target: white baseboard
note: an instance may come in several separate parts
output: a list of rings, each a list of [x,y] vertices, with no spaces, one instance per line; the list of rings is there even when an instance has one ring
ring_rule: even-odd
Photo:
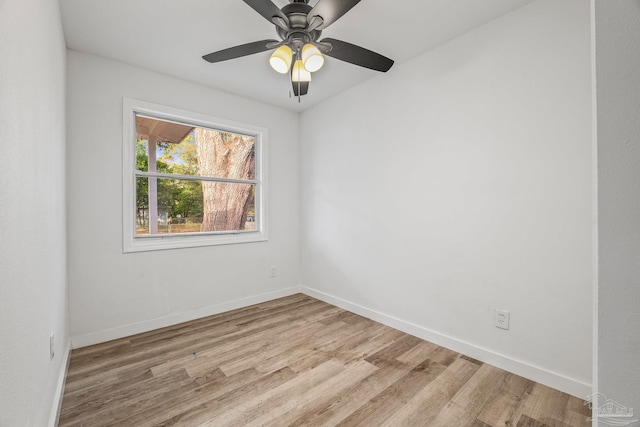
[[[303,286],[298,290],[307,295],[381,323],[399,330],[491,365],[582,399],[593,393],[591,385],[565,376],[509,357],[464,341],[440,333],[418,325],[375,310],[370,309],[323,292]]]
[[[55,393],[50,413],[50,417],[48,425],[50,427],[57,427],[64,393],[64,388],[70,360],[71,348],[71,339],[68,339],[66,345],[63,355],[64,358],[62,362],[60,371],[56,385]]]
[[[166,316],[137,323],[97,332],[79,335],[72,337],[72,348],[79,348],[101,343],[138,334],[173,325],[198,319],[232,310],[237,309],[302,292],[300,287],[292,287],[285,289],[222,303],[185,312],[177,313]]]

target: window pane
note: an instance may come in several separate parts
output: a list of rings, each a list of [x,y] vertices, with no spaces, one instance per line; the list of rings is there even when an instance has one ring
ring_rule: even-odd
[[[186,175],[247,180],[255,180],[255,137],[243,135],[223,131],[191,126],[142,116],[136,116],[137,146],[136,153],[137,169],[143,171],[153,171]],[[155,167],[153,161],[149,168],[148,158],[156,158]]]
[[[141,138],[136,138],[136,170],[144,171],[148,171],[148,141],[140,139]]]
[[[241,184],[217,182],[202,182],[204,201],[202,231],[255,230],[255,185],[249,184]]]
[[[148,192],[148,178],[138,178],[136,180],[136,209],[135,213],[136,217],[135,223],[136,235],[145,234],[149,234],[149,215]]]
[[[226,231],[255,230],[255,184],[243,184],[181,180],[158,178],[136,177],[136,235],[192,233]]]

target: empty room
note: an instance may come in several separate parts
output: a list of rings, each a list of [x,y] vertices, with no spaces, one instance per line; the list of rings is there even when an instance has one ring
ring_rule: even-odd
[[[4,0],[0,2],[0,138],[4,155],[0,182],[0,426],[535,426],[638,425],[640,402],[640,49],[640,2],[636,0],[192,0]]]

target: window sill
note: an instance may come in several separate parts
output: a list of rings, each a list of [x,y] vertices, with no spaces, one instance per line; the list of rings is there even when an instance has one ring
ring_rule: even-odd
[[[163,235],[136,237],[131,241],[125,241],[123,249],[123,253],[152,251],[199,247],[259,242],[268,240],[267,236],[263,233],[257,232],[240,232],[238,233],[232,233],[205,235],[200,234],[186,235]]]

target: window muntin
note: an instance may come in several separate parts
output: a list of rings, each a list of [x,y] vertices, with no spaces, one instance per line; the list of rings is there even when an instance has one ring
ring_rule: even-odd
[[[266,240],[265,190],[262,178],[264,171],[262,155],[266,138],[266,130],[248,126],[235,126],[192,113],[188,113],[156,105],[125,99],[124,106],[125,123],[129,121],[124,139],[125,158],[124,205],[124,252],[247,242]]]

